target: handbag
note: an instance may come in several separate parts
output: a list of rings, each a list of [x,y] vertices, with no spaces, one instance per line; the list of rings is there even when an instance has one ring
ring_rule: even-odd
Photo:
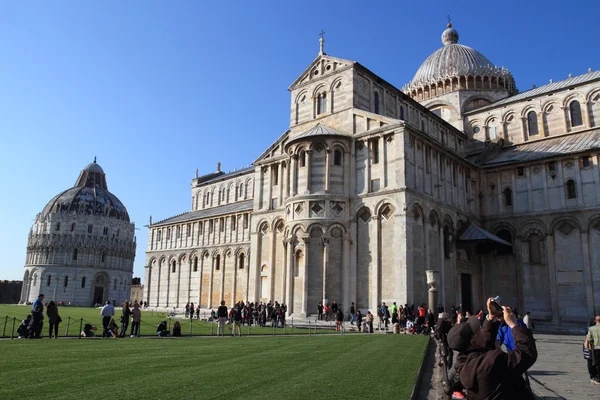
[[[589,349],[585,347],[585,343],[583,346],[583,351],[584,359],[588,360],[591,359],[592,359],[592,350]]]

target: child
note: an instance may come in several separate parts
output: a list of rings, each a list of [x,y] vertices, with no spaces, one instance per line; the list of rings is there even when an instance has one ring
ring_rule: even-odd
[[[111,337],[116,338],[118,335],[118,327],[116,323],[112,317],[111,319],[108,326],[108,333],[109,337]]]
[[[31,320],[32,316],[31,315],[27,315],[26,319],[23,320],[19,326],[17,330],[18,336],[20,338],[28,338],[30,334],[29,327]]]

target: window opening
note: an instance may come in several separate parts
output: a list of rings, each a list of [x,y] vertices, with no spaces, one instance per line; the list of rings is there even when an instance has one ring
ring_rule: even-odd
[[[527,124],[528,128],[529,136],[533,136],[538,135],[538,127],[537,116],[534,110],[527,113]]]
[[[582,119],[581,111],[579,102],[577,101],[572,101],[569,106],[570,113],[571,125],[573,127],[579,126],[583,124]]]
[[[513,205],[512,193],[512,189],[508,188],[505,188],[503,192],[504,198],[504,205],[508,207]]]
[[[568,180],[566,184],[567,188],[567,198],[570,199],[574,199],[577,197],[576,190],[576,185],[574,181],[570,179],[571,180]]]

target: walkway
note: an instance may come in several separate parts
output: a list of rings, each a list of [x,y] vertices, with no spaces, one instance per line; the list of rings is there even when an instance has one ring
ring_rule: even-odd
[[[573,400],[600,399],[600,386],[595,386],[590,383],[586,362],[583,358],[582,346],[585,336],[556,335],[546,334],[535,334],[538,353],[538,360],[529,371],[532,388],[541,399],[554,400],[564,399]]]

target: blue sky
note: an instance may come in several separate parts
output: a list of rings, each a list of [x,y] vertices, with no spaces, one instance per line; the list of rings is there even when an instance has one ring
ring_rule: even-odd
[[[287,88],[318,54],[318,32],[326,30],[325,51],[330,55],[357,61],[399,88],[409,81],[425,58],[442,45],[440,39],[449,13],[462,43],[480,51],[494,63],[511,69],[520,91],[543,84],[600,68],[596,29],[600,3],[588,1],[454,1],[407,2],[403,1],[360,2],[348,1],[295,2],[289,1],[106,1],[0,2],[0,249],[0,279],[22,279],[28,233],[35,216],[55,194],[74,185],[80,170],[96,156],[106,173],[109,189],[123,201],[137,227],[138,248],[133,275],[142,277],[149,215],[156,221],[188,210],[191,205],[190,182],[197,168],[201,174],[213,172],[219,160],[225,170],[247,166],[288,128],[290,100]]]

